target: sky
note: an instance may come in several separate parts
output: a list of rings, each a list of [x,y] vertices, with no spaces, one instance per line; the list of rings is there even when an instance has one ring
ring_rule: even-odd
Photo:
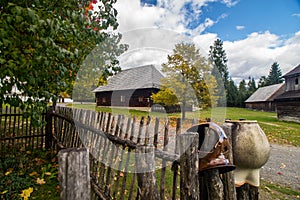
[[[118,30],[123,36],[122,42],[129,44],[129,51],[120,57],[120,61],[123,68],[139,66],[146,64],[154,64],[159,66],[162,63],[167,61],[167,55],[172,54],[172,50],[177,42],[193,42],[200,50],[201,55],[207,57],[209,53],[209,48],[216,39],[221,39],[228,60],[227,64],[230,75],[237,83],[242,79],[246,79],[250,76],[257,80],[263,75],[267,76],[273,63],[277,62],[284,74],[296,67],[300,62],[300,0],[118,0],[115,6],[118,12],[118,19],[119,25]]]

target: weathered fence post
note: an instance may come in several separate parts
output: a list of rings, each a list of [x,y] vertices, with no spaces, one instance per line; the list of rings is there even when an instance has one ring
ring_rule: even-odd
[[[198,148],[199,134],[195,132],[189,132],[179,135],[180,147],[180,199],[183,200],[199,200],[200,198],[199,187],[199,180],[198,176],[199,168],[199,159]]]
[[[150,145],[138,145],[136,149],[136,170],[138,182],[138,189],[139,199],[144,200],[155,200],[160,199],[159,195],[157,182],[156,180],[155,165],[155,161],[154,146]]]
[[[207,199],[210,200],[223,200],[224,198],[224,190],[222,181],[220,178],[218,169],[210,169],[205,172],[204,172],[203,176],[204,184],[206,185]]]
[[[236,192],[235,182],[234,175],[234,171],[229,171],[231,172],[224,173],[221,177],[223,181],[224,185],[224,191],[225,199],[228,200],[235,200],[237,199]],[[232,124],[225,124],[220,127],[224,130],[224,131],[228,139],[230,145],[229,150],[229,154],[228,159],[230,163],[234,163],[233,157],[232,142]]]
[[[52,146],[53,133],[52,132],[52,115],[53,109],[51,108],[49,108],[46,113],[46,117],[45,118],[46,122],[45,133],[45,147],[46,149],[50,149]]]
[[[68,149],[64,149],[58,153],[59,171],[59,178],[61,189],[60,198],[63,200],[90,200],[91,196],[90,174],[89,159],[89,153],[88,149],[84,148],[72,148]]]
[[[259,198],[259,196],[258,187],[252,186],[246,183],[245,184],[239,187],[237,187],[237,199],[240,200],[258,200]]]

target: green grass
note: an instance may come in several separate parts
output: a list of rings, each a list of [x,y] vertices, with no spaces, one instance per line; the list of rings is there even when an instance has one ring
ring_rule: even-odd
[[[27,192],[26,196],[31,198],[28,199],[37,199],[52,200],[59,199],[59,190],[57,176],[57,161],[55,155],[48,151],[38,150],[26,150],[23,148],[13,151],[14,153],[10,155],[7,155],[3,158],[1,158],[0,169],[0,199],[26,199],[26,197],[20,195]]]
[[[282,186],[281,185],[266,181],[261,180],[260,191],[260,197],[264,198],[266,200],[270,200],[277,199],[281,200],[294,199],[300,199],[300,191],[296,191],[288,187]]]
[[[204,120],[208,118],[211,118],[213,122],[223,123],[225,119],[230,119],[234,120],[243,119],[252,120],[256,120],[267,136],[271,143],[284,144],[288,144],[296,146],[300,146],[300,125],[299,123],[279,121],[275,112],[265,112],[252,110],[241,108],[236,108],[229,107],[225,108],[221,108],[209,109],[186,113],[186,118],[191,119],[195,119]],[[150,113],[146,111],[134,110],[136,109],[116,108],[112,109],[107,107],[103,108],[97,107],[95,105],[87,104],[76,104],[72,107],[83,109],[91,109],[97,111],[110,112],[134,116],[148,116],[148,115],[160,117],[165,117],[166,114],[158,113]],[[181,113],[173,113],[167,115],[170,118],[176,118],[181,117]]]

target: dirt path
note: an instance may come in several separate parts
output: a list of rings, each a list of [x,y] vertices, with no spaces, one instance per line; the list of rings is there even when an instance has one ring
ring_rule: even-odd
[[[260,174],[262,179],[283,185],[288,186],[300,192],[300,147],[289,146],[285,145],[284,146],[280,145],[272,144],[271,147],[271,154],[269,159],[265,166],[261,170]]]

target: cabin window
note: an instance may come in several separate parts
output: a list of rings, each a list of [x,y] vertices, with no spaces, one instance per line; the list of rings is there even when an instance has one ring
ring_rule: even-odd
[[[103,97],[102,100],[103,103],[106,103],[106,97]]]
[[[125,102],[125,96],[122,95],[120,98],[121,103],[122,102]]]
[[[143,99],[143,97],[139,97],[138,100],[139,102],[143,102],[144,97]]]
[[[297,77],[295,80],[295,85],[298,85],[299,81]]]

